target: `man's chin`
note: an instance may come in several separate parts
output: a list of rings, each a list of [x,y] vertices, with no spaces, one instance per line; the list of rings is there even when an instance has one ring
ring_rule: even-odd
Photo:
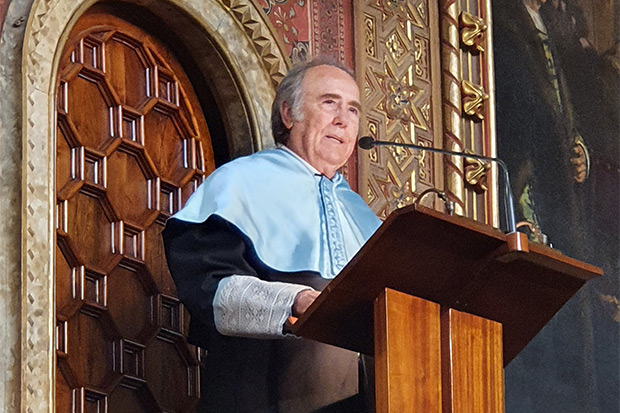
[[[346,164],[350,157],[349,155],[348,157],[344,158],[339,158],[338,160],[334,160],[334,161],[329,164],[334,167],[335,170],[339,170],[340,169]]]

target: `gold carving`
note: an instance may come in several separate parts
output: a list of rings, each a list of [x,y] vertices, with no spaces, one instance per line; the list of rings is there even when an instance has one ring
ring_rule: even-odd
[[[425,104],[421,106],[420,111],[423,117],[427,123],[429,122],[430,118],[430,105],[429,103],[425,103]]]
[[[386,42],[386,46],[388,51],[391,55],[394,61],[398,61],[405,54],[406,50],[402,40],[397,32],[393,32],[388,38]]]
[[[414,154],[412,150],[407,148],[390,146],[386,148],[390,153],[397,166],[398,166],[402,173],[414,159]],[[404,140],[400,133],[396,135],[393,141],[396,143],[406,143],[405,138]]]
[[[410,155],[410,154],[405,148],[399,147],[390,147],[389,149],[392,156],[396,162],[396,164],[400,166]]]
[[[391,130],[392,124],[391,120],[399,121],[407,135],[410,134],[414,127],[426,131],[429,129],[420,110],[425,103],[428,103],[427,91],[422,88],[418,88],[415,83],[418,79],[413,74],[414,69],[412,65],[390,65],[386,58],[383,72],[370,71],[370,73],[377,82],[384,94],[382,99],[375,108],[380,112],[387,114],[387,128]],[[398,79],[394,71],[400,69],[401,75]],[[425,82],[418,82],[421,84]]]
[[[416,76],[421,79],[424,79],[428,80],[428,49],[429,43],[427,39],[418,37],[416,36],[414,40],[414,53],[416,65],[415,66]]]
[[[439,5],[441,28],[440,32],[443,103],[444,148],[456,151],[469,149],[475,153],[494,152],[493,101],[488,97],[493,86],[493,80],[491,76],[492,57],[483,52],[492,48],[490,0],[485,0],[478,2],[457,2],[453,0],[440,0]],[[466,176],[465,159],[446,158],[444,164],[445,190],[455,203],[455,213],[494,225],[499,223],[496,213],[497,195],[491,180],[491,174],[487,176],[489,187],[484,197],[467,196],[467,191],[472,190]],[[474,170],[470,170],[470,180],[475,175]]]
[[[378,162],[378,158],[377,147],[375,147],[368,151],[368,156],[371,162],[376,163]],[[377,125],[373,122],[369,122],[368,125],[368,130],[370,134],[373,138],[376,137],[377,133]],[[369,197],[369,201],[370,203],[370,199]]]
[[[420,180],[426,180],[427,176],[426,171],[425,173],[426,167],[426,160],[427,152],[425,151],[418,151],[419,153],[417,157],[418,161],[419,173]],[[418,143],[422,146],[424,145],[420,143]]]
[[[464,135],[462,125],[462,108],[460,79],[462,78],[462,62],[459,47],[458,17],[460,9],[458,1],[440,0],[440,20],[442,87],[444,93],[442,101],[443,107],[444,148],[455,151],[461,151],[464,147]],[[463,159],[451,159],[450,162],[444,162],[444,171],[445,189],[449,198],[455,202],[455,214],[460,215],[464,214],[466,201],[463,163]]]
[[[464,44],[469,47],[473,47],[480,52],[484,52],[483,44],[485,40],[485,33],[488,27],[484,20],[467,12],[462,12],[460,16],[461,34],[461,39]]]
[[[434,36],[429,27],[428,0],[374,0],[360,5],[361,13],[357,14],[361,31],[359,41],[363,52],[358,54],[356,66],[364,70],[363,81],[365,105],[367,110],[365,124],[373,123],[373,131],[368,130],[368,135],[403,142],[417,142],[421,139],[430,144],[434,141],[431,107],[433,92],[431,81],[431,58],[438,58],[439,53],[430,47],[430,39]],[[364,196],[378,216],[385,217],[393,210],[413,202],[416,186],[434,184],[434,171],[430,166],[433,159],[406,149],[387,148],[368,151],[359,157],[359,175]]]
[[[374,19],[370,16],[364,14],[364,36],[365,50],[367,55],[371,57],[376,58],[376,54],[375,39],[376,36],[375,31],[375,23]]]
[[[378,162],[378,156],[376,148],[372,148],[369,152],[368,150],[368,156],[371,161],[371,162],[376,163]]]
[[[406,121],[411,121],[411,102],[416,91],[409,84],[406,77],[404,77],[399,81],[392,78],[386,78],[387,99],[386,110],[389,117]]]
[[[368,187],[367,194],[367,199],[369,204],[372,204],[375,199],[377,198],[372,188]]]
[[[363,70],[365,101],[368,116],[376,122],[377,136],[390,140],[399,135],[407,142],[423,143],[461,152],[467,148],[477,153],[493,152],[492,133],[492,102],[490,98],[493,82],[489,75],[490,66],[488,53],[481,53],[491,49],[490,22],[490,0],[478,2],[459,2],[452,0],[443,0],[432,4],[425,0],[374,0],[370,2],[360,2],[357,18],[362,31],[359,46],[366,47],[370,41],[368,19],[373,18],[372,56],[363,50],[357,56],[356,67]],[[422,190],[429,186],[441,187],[455,204],[455,213],[495,224],[496,220],[492,212],[496,199],[492,177],[485,165],[464,162],[463,158],[438,158],[418,152],[408,155],[403,151],[380,150],[376,153],[369,152],[359,157],[360,187],[375,189],[371,208],[380,216],[384,216],[396,205],[406,203],[411,193],[416,194],[415,184]],[[486,191],[484,196],[471,196],[469,191]],[[400,51],[398,41],[403,40],[404,54]]]
[[[374,122],[369,122],[368,125],[368,129],[371,135],[371,136],[375,137],[377,133],[377,124]]]
[[[393,8],[397,8],[400,6],[402,6],[402,3],[406,3],[406,0],[385,0],[383,1],[384,7]]]
[[[484,90],[482,86],[476,85],[466,79],[461,82],[463,97],[463,110],[467,115],[475,117],[480,120],[484,120],[484,104],[487,99],[488,101],[489,96]]]
[[[394,187],[392,191],[392,195],[394,199],[393,202],[396,208],[399,209],[405,206],[412,204],[414,200],[411,189],[411,185],[408,180],[402,188],[402,186]]]
[[[417,9],[419,14],[422,19],[426,19],[426,15],[425,4],[424,2],[420,2],[416,8]]]
[[[487,181],[487,173],[491,166],[491,164],[487,162],[483,162],[477,159],[466,157],[465,160],[465,179],[466,183],[472,187],[475,192],[479,193],[484,192],[488,190]],[[466,151],[467,154],[470,151]]]

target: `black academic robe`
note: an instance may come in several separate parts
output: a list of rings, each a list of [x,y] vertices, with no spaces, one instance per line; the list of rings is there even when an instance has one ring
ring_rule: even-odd
[[[328,281],[315,272],[280,272],[268,267],[258,258],[250,240],[235,226],[217,215],[212,215],[204,223],[190,223],[173,218],[169,220],[163,232],[167,261],[180,298],[191,315],[188,342],[206,349],[206,359],[202,371],[200,412],[289,412],[334,411],[351,412],[364,411],[358,391],[358,378],[359,358],[356,353],[301,338],[289,338],[270,340],[223,336],[215,329],[212,304],[219,280],[230,275],[251,275],[267,281],[277,281],[307,285],[321,291]]]

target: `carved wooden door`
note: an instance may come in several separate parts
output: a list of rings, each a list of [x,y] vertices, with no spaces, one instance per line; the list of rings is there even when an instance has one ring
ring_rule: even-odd
[[[185,341],[188,323],[187,313],[177,299],[175,288],[166,266],[160,234],[167,218],[178,210],[214,166],[211,142],[204,117],[189,80],[172,54],[154,38],[123,20],[101,13],[89,13],[82,18],[72,32],[60,62],[56,112],[57,126],[56,179],[57,211],[56,288],[56,404],[58,412],[176,412],[193,410],[199,397],[199,352]]]

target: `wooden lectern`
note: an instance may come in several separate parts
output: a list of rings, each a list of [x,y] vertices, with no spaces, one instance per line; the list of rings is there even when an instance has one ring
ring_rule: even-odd
[[[506,235],[491,227],[460,217],[449,216],[421,206],[410,206],[394,212],[303,315],[292,326],[292,331],[300,336],[375,356],[376,412],[504,412],[504,390],[503,367],[510,362],[587,280],[603,274],[600,269],[565,256],[557,251],[538,244],[530,244],[524,234],[516,233]]]

